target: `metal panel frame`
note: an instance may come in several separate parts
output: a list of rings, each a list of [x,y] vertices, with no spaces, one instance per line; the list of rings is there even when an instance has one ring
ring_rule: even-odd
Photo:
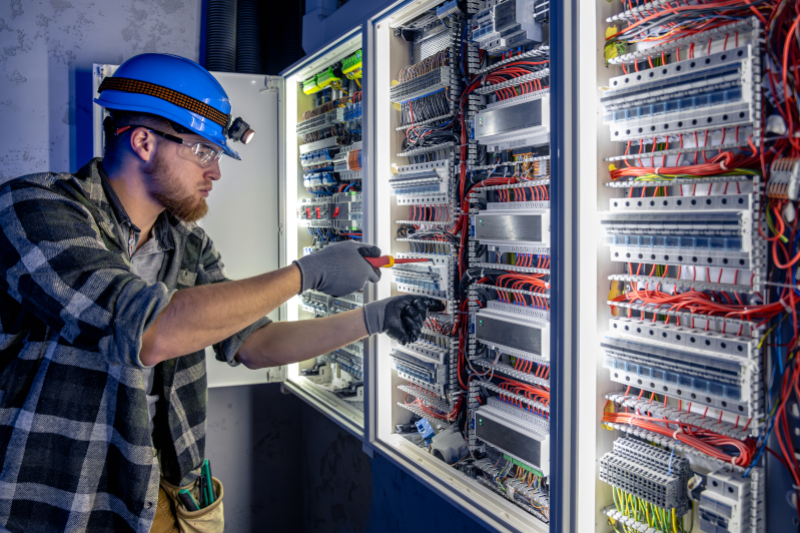
[[[577,335],[578,313],[576,281],[580,279],[578,275],[578,241],[576,235],[578,176],[577,168],[578,106],[578,60],[576,51],[578,0],[551,3],[550,22],[550,47],[551,87],[557,88],[551,92],[551,231],[552,264],[551,269],[551,322],[553,326],[551,334],[551,388],[554,392],[551,441],[552,450],[551,489],[551,531],[575,533],[578,510],[576,498],[577,447],[577,415],[575,407],[578,392],[577,375]]]

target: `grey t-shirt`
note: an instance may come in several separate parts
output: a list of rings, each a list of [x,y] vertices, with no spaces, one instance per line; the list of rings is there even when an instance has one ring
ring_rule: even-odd
[[[147,283],[151,285],[157,283],[158,275],[164,259],[164,252],[158,241],[153,230],[149,240],[136,251],[140,235],[137,231],[131,231],[131,225],[123,224],[122,229],[126,236],[125,240],[134,251],[131,257],[131,267],[133,272]],[[152,435],[154,428],[154,419],[158,395],[152,394],[154,382],[154,367],[142,369],[149,417],[149,428]]]

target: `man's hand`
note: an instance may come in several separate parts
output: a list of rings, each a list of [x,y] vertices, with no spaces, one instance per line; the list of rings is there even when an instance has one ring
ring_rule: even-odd
[[[316,290],[337,297],[346,295],[361,290],[368,281],[375,282],[379,281],[381,276],[380,271],[371,266],[363,257],[379,257],[381,253],[379,247],[358,243],[354,241],[346,241],[339,243],[331,244],[320,250],[295,261],[302,274],[302,281],[301,292],[308,290]]]
[[[386,333],[393,339],[404,345],[417,341],[429,310],[441,307],[440,303],[433,299],[408,295],[403,295],[371,303],[364,306],[364,317],[368,333],[371,335],[381,333]]]

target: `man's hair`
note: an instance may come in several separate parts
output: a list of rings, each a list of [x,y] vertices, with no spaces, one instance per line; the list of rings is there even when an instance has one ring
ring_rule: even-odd
[[[122,149],[129,141],[125,132],[119,135],[114,135],[118,129],[127,126],[143,126],[151,128],[167,133],[188,133],[189,131],[177,124],[163,117],[147,113],[112,110],[103,123],[105,135],[104,159],[117,160],[121,155]]]

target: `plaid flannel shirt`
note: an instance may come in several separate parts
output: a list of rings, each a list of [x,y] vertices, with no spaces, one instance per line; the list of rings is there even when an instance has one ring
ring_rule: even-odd
[[[93,160],[75,174],[38,173],[11,180],[0,187],[0,430],[0,523],[15,533],[51,531],[148,532],[155,514],[160,474],[175,485],[193,482],[204,458],[207,388],[204,350],[156,365],[154,390],[160,397],[151,437],[139,355],[142,335],[165,308],[176,290],[226,280],[221,258],[202,229],[162,213],[154,227],[166,252],[157,283],[150,286],[131,272],[128,249],[120,239],[119,220],[127,217],[103,173],[99,160]],[[236,365],[235,354],[249,334],[270,321],[266,317],[214,347],[217,359]],[[152,445],[161,451],[161,471]]]

